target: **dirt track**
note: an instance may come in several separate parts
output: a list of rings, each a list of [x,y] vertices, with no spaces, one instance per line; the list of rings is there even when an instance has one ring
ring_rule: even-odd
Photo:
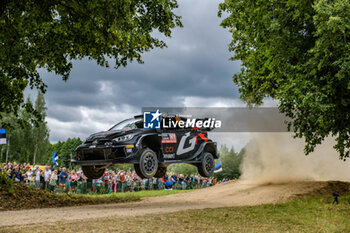
[[[166,196],[143,198],[142,202],[86,206],[38,209],[14,211],[6,211],[0,212],[0,227],[40,223],[43,222],[55,222],[60,221],[107,217],[118,215],[121,216],[135,216],[139,215],[167,213],[184,210],[246,205],[255,205],[267,203],[273,203],[284,202],[302,196],[325,194],[330,194],[335,190],[339,192],[349,190],[350,183],[338,182],[317,182],[307,181],[305,182],[296,182],[285,184],[273,184],[259,185],[240,182],[230,182],[218,185],[208,188],[187,193],[183,193]]]

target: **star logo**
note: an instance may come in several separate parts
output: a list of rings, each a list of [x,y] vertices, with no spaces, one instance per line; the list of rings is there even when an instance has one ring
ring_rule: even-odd
[[[159,116],[161,116],[161,113],[159,113],[159,109],[156,109],[158,110],[154,113],[151,113],[153,117],[151,121],[152,123],[156,118],[158,122],[159,120]]]
[[[158,108],[156,112],[144,112],[143,116],[144,124],[144,128],[149,129],[160,129],[161,127],[161,112],[160,114],[159,110]]]

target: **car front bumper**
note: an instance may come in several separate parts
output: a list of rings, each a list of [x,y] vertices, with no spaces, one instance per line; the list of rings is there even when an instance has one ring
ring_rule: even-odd
[[[98,146],[84,145],[86,146],[81,146],[76,149],[76,155],[71,161],[72,165],[89,166],[98,165],[108,165],[126,163],[138,163],[137,156],[137,148],[126,148],[127,145],[109,146]]]

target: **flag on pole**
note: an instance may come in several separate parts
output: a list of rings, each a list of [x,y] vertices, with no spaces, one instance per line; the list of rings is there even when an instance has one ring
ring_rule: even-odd
[[[4,129],[0,129],[0,144],[6,144],[7,143],[6,136],[6,130]]]
[[[220,161],[219,163],[215,165],[214,172],[215,173],[221,172],[222,170],[222,162]]]
[[[55,164],[58,166],[57,160],[59,159],[59,155],[58,157],[57,152],[54,152],[52,157],[52,161],[54,165]]]

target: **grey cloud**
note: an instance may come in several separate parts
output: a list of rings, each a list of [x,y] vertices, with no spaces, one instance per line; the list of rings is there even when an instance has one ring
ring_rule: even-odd
[[[63,82],[58,76],[44,71],[40,72],[48,88],[45,97],[49,111],[47,116],[62,122],[77,122],[74,132],[87,133],[89,130],[79,122],[84,120],[78,107],[100,110],[100,114],[110,111],[123,111],[123,105],[130,106],[141,111],[141,107],[146,106],[180,107],[184,105],[183,101],[185,97],[191,97],[237,99],[239,95],[237,90],[232,81],[232,75],[240,70],[239,62],[228,61],[231,55],[228,51],[228,45],[231,39],[229,33],[219,25],[221,21],[217,16],[218,5],[220,1],[206,0],[181,0],[179,4],[178,14],[182,16],[184,27],[175,29],[172,38],[164,38],[169,48],[161,49],[155,49],[143,55],[144,64],[132,63],[125,68],[116,69],[100,67],[95,62],[84,59],[80,61],[73,61],[73,67],[70,78],[67,82]],[[59,133],[51,129],[52,140],[65,137],[61,128]],[[57,112],[67,112],[67,114],[57,115]],[[114,60],[109,60],[112,68]],[[102,90],[104,86],[107,90]]]
[[[71,74],[71,78],[65,83],[58,78],[51,74],[45,74],[49,87],[48,98],[52,97],[56,103],[74,106],[86,106],[97,107],[104,104],[109,103],[114,105],[116,101],[132,105],[141,106],[150,104],[167,105],[174,103],[171,99],[178,96],[228,97],[237,98],[237,91],[232,82],[231,76],[239,70],[239,64],[228,60],[230,56],[227,46],[230,40],[230,34],[219,26],[221,19],[217,18],[217,8],[219,1],[180,1],[178,12],[183,18],[184,28],[175,29],[172,38],[166,40],[168,48],[162,50],[156,49],[142,56],[146,64],[139,65],[135,62],[124,68],[117,69],[100,67],[93,61],[84,60],[74,62],[74,67]],[[101,93],[97,81],[112,80],[115,90],[113,101],[104,97]]]
[[[83,118],[81,111],[78,108],[61,105],[51,105],[49,109],[48,107],[48,116],[51,116],[60,121],[67,122],[78,122],[82,120]]]

